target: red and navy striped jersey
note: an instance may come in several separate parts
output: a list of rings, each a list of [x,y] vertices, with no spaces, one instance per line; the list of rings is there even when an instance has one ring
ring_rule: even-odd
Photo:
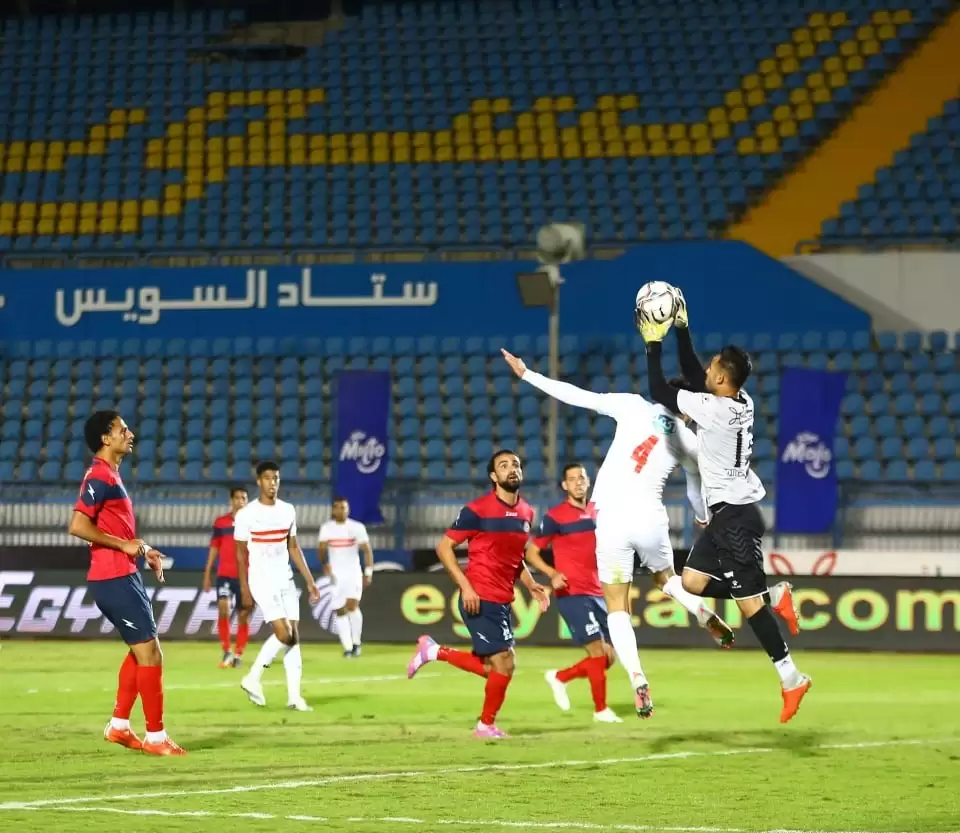
[[[468,541],[468,563],[465,573],[474,589],[482,600],[494,603],[507,604],[514,600],[514,584],[521,571],[524,552],[534,517],[534,509],[521,498],[512,506],[502,501],[492,491],[463,507],[446,536],[458,543]]]
[[[557,596],[574,595],[602,596],[602,589],[599,582],[596,555],[596,510],[592,502],[582,509],[567,501],[549,509],[541,521],[534,540],[535,545],[541,549],[551,547],[554,558],[554,567],[567,577],[567,589],[557,591]]]
[[[215,519],[210,545],[212,549],[216,549],[218,554],[217,576],[225,578],[238,578],[238,568],[234,536],[234,516],[230,512]]]
[[[133,505],[117,470],[101,457],[95,457],[82,482],[79,496],[74,509],[90,518],[101,531],[122,540],[129,540],[136,537],[136,526]],[[103,580],[121,577],[137,572],[137,559],[117,550],[90,544],[91,564],[87,576],[87,580]]]

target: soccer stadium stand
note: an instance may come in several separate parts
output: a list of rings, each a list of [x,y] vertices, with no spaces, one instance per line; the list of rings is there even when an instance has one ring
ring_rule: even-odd
[[[0,480],[79,481],[88,457],[82,438],[82,424],[96,406],[115,407],[128,416],[139,438],[130,482],[247,482],[256,459],[283,459],[285,479],[323,482],[330,476],[330,393],[333,374],[343,367],[389,369],[395,374],[390,476],[463,481],[474,479],[496,444],[513,446],[524,456],[527,479],[536,482],[545,479],[546,401],[517,383],[497,352],[502,343],[544,367],[546,340],[521,335],[510,338],[382,338],[169,340],[13,344],[11,359],[1,362]],[[780,367],[795,365],[851,371],[836,451],[840,478],[870,481],[960,481],[956,439],[960,425],[960,362],[946,333],[919,334],[811,333],[796,335],[707,334],[699,341],[705,353],[719,348],[728,339],[756,350],[756,377],[750,384],[763,411],[753,453],[757,471],[769,483],[774,477]],[[595,390],[646,391],[645,358],[637,338],[562,339],[562,376]],[[561,412],[560,457],[599,461],[612,433],[613,421],[570,408]],[[676,372],[675,355],[666,355],[666,372]]]
[[[849,0],[827,4],[772,2],[649,4],[602,0],[569,6],[453,2],[371,6],[294,61],[217,61],[213,40],[242,19],[242,12],[128,14],[9,20],[4,24],[0,79],[7,103],[0,111],[0,252],[49,252],[514,244],[526,242],[547,219],[581,218],[592,242],[707,238],[723,228],[811,148],[940,18],[949,0]],[[907,229],[940,228],[942,191],[932,197],[932,214],[911,215]],[[859,213],[852,219],[871,234],[889,229],[881,218]],[[925,165],[942,147],[925,145],[914,160]],[[900,197],[912,206],[913,186]],[[861,210],[878,201],[866,193]]]
[[[822,239],[828,243],[854,243],[860,245],[882,240],[898,240],[905,243],[937,237],[957,239],[960,227],[960,97],[945,103],[942,114],[930,120],[926,131],[913,136],[910,147],[897,153],[893,165],[878,170],[874,181],[860,187],[857,199],[843,204],[839,217],[825,222],[822,227]]]

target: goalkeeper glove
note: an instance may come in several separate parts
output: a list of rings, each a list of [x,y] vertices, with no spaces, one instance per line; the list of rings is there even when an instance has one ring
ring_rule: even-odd
[[[674,325],[678,328],[687,328],[689,323],[688,318],[688,310],[686,301],[682,292],[679,288],[674,287],[674,292],[676,300],[676,311],[674,315]]]
[[[638,323],[638,328],[645,343],[662,342],[673,323],[673,319],[668,319],[664,322],[660,323],[641,317]]]

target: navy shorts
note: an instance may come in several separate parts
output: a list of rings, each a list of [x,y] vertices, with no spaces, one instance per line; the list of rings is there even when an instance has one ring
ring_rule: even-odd
[[[515,642],[512,626],[512,605],[480,601],[480,612],[476,615],[467,614],[460,599],[459,611],[471,636],[474,654],[483,658],[512,649]]]
[[[607,623],[607,609],[603,598],[584,595],[571,595],[567,596],[558,596],[556,600],[560,614],[567,625],[574,643],[578,645],[585,645],[598,640],[610,641]]]
[[[241,596],[239,578],[218,577],[216,586],[218,599],[233,599],[233,606],[236,610],[241,608]]]
[[[114,626],[127,644],[131,645],[150,641],[158,635],[151,603],[148,597],[140,573],[135,573],[114,579],[89,581],[88,584],[95,603],[102,613]]]

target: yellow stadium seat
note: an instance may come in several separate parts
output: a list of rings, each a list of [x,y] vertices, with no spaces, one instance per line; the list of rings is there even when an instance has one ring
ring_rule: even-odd
[[[76,203],[70,202],[60,203],[59,210],[59,216],[61,219],[66,218],[74,218],[77,214],[77,207]]]
[[[272,89],[266,92],[266,101],[267,105],[283,105],[285,98],[285,91],[281,89]]]
[[[604,156],[604,147],[602,143],[598,141],[585,143],[583,152],[585,157],[590,159],[601,158]]]
[[[807,86],[814,90],[822,87],[826,84],[824,74],[820,72],[809,73],[807,77]]]
[[[75,140],[70,142],[68,145],[68,155],[84,155],[86,146],[84,142]],[[157,140],[161,142],[161,148],[162,146],[162,140]]]
[[[105,142],[98,140],[88,142],[87,147],[87,155],[102,155],[105,151]]]
[[[519,129],[531,129],[535,127],[535,119],[531,113],[521,113],[516,120],[516,127]]]
[[[795,49],[793,43],[781,43],[776,47],[775,54],[777,58],[782,59],[793,57],[795,54]]]
[[[864,56],[872,56],[880,53],[880,47],[878,42],[874,40],[868,40],[862,42],[860,45],[860,54]]]
[[[653,156],[665,156],[669,154],[669,146],[665,140],[660,139],[652,142],[649,146],[649,153]]]
[[[190,123],[187,127],[187,136],[191,139],[198,140],[202,140],[206,133],[206,127],[205,123]]]
[[[790,74],[799,71],[800,65],[796,58],[792,57],[789,57],[782,60],[780,64],[780,70],[782,74]]]
[[[373,134],[371,142],[373,148],[384,148],[389,146],[390,142],[390,138],[388,132],[380,131]]]
[[[748,116],[746,108],[742,107],[735,107],[730,112],[729,117],[729,121],[735,123],[746,121]]]
[[[554,104],[554,110],[557,112],[573,112],[576,108],[576,104],[574,98],[568,95],[556,97]]]
[[[471,120],[472,126],[475,131],[480,131],[484,130],[493,131],[493,120],[490,114],[485,113],[473,116]]]
[[[415,148],[415,161],[419,163],[432,161],[433,157],[432,149],[428,146],[423,146]],[[445,147],[437,149],[439,154],[441,150],[445,153],[450,149]]]
[[[575,127],[565,127],[560,130],[559,135],[560,142],[565,144],[578,141],[581,135],[587,136],[588,131],[594,131],[593,136],[599,135],[594,127],[579,129]]]
[[[560,153],[559,146],[555,143],[548,144],[542,144],[540,151],[540,158],[543,160],[552,160],[560,158]]]
[[[83,202],[80,207],[80,218],[96,218],[99,213],[99,204],[95,202]]]
[[[778,105],[773,112],[773,119],[778,122],[781,122],[787,120],[792,119],[793,115],[792,108],[788,105]]]
[[[663,125],[657,124],[651,124],[646,126],[646,137],[648,141],[653,141],[661,139],[664,137],[665,133]]]
[[[713,144],[709,138],[704,138],[696,141],[694,148],[694,153],[698,155],[707,155],[714,152]]]
[[[188,123],[199,122],[204,122],[206,119],[206,109],[202,107],[192,107],[187,110],[186,119]]]
[[[725,108],[721,107],[713,107],[708,111],[707,118],[708,122],[711,123],[723,122],[727,120],[727,112]]]
[[[154,199],[147,199],[143,201],[141,214],[145,217],[157,216],[159,213],[159,201]]]
[[[96,233],[97,227],[97,222],[96,218],[81,218],[78,228],[80,235],[88,235]]]
[[[95,140],[104,140],[106,137],[106,126],[102,125],[94,125],[90,131],[90,139]]]
[[[200,153],[191,153],[187,155],[186,162],[186,166],[187,170],[194,170],[203,169],[204,165],[204,156]]]
[[[501,147],[508,145],[516,145],[517,143],[516,131],[511,128],[506,128],[497,131],[496,136],[496,144]]]
[[[168,155],[173,154],[178,154],[183,153],[185,145],[183,138],[173,138],[167,140],[165,146],[165,151]]]
[[[60,155],[52,155],[47,158],[45,166],[46,171],[51,172],[59,171],[63,169],[64,156]]]
[[[687,128],[685,124],[680,123],[668,125],[667,133],[667,139],[672,142],[676,142],[687,137]]]
[[[57,234],[73,234],[76,230],[76,222],[75,218],[62,218],[58,221],[57,228]],[[2,221],[0,221],[0,233],[2,233]]]
[[[569,159],[577,159],[582,157],[582,146],[578,143],[568,143],[563,145],[562,146],[560,152],[562,158]]]
[[[226,93],[222,91],[216,91],[208,94],[207,99],[208,106],[224,106],[226,103]]]
[[[197,200],[202,198],[204,190],[202,185],[197,183],[189,183],[186,188],[186,200]]]
[[[630,125],[625,128],[624,135],[625,139],[629,142],[635,141],[643,139],[643,128],[639,125]]]
[[[208,112],[208,121],[223,121],[226,117],[226,109],[222,107],[211,107]]]
[[[778,73],[773,73],[764,77],[764,87],[768,90],[775,90],[781,88],[783,84],[783,77]]]
[[[310,164],[315,165],[326,164],[327,160],[327,151],[325,147],[311,147],[309,156]]]
[[[43,157],[33,157],[27,159],[26,166],[26,170],[29,172],[39,172],[45,170],[45,163]]]
[[[290,148],[288,155],[288,164],[291,166],[302,166],[306,164],[306,152],[305,148],[301,147],[299,148]],[[383,150],[388,153],[386,149]]]
[[[58,205],[55,203],[45,203],[40,206],[39,215],[41,219],[53,219],[57,217],[58,213]]]
[[[847,78],[846,73],[840,71],[829,74],[828,82],[829,86],[834,89],[842,87],[847,84]]]
[[[211,168],[207,172],[206,177],[206,181],[211,184],[222,183],[225,178],[225,173],[223,167]]]
[[[127,115],[127,120],[128,124],[140,124],[145,122],[145,110],[141,108],[134,108],[129,111]]]
[[[823,69],[824,67],[825,72],[830,73],[841,70],[843,65],[843,60],[838,56],[829,56],[824,62]]]
[[[864,66],[864,60],[858,55],[852,55],[847,57],[844,65],[847,72],[854,72],[863,70]]]
[[[804,59],[814,57],[816,53],[816,46],[812,43],[802,43],[797,46],[797,59]]]
[[[458,147],[473,146],[473,135],[471,131],[461,131],[459,130],[454,134],[453,141],[454,146]]]
[[[266,123],[262,120],[249,121],[247,125],[247,132],[250,137],[263,137],[266,133]],[[240,137],[230,137],[233,138],[242,138]]]
[[[179,202],[182,198],[182,186],[179,184],[170,184],[166,186],[165,185],[163,197],[164,202],[171,201],[175,201]]]
[[[461,145],[456,148],[456,160],[462,162],[473,161],[475,154],[474,147],[471,145]]]
[[[452,147],[452,132],[448,130],[443,130],[437,132],[434,136],[434,145],[438,147],[445,146]]]
[[[778,124],[778,132],[779,136],[784,138],[796,136],[797,134],[797,123],[791,119],[783,121]]]
[[[100,213],[101,218],[116,218],[119,214],[119,204],[115,201],[106,201],[102,203]]]
[[[725,123],[718,123],[711,126],[710,134],[712,139],[719,140],[729,138],[731,134],[729,123],[723,122]]]
[[[814,114],[814,110],[813,105],[807,102],[804,102],[796,105],[795,110],[797,121],[806,121],[812,119]]]
[[[331,150],[330,155],[330,163],[332,164],[339,165],[346,164],[349,158],[347,149],[344,147],[339,147]]]
[[[868,41],[877,39],[874,27],[868,24],[869,25],[863,25],[858,28],[856,32],[856,39],[862,41]]]
[[[535,100],[533,107],[534,111],[538,113],[554,111],[554,103],[553,98],[549,96],[544,97],[541,97]]]
[[[243,107],[247,102],[247,94],[243,91],[230,91],[227,96],[227,106],[232,107]]]
[[[809,27],[814,28],[824,26],[827,24],[827,19],[825,14],[821,12],[815,12],[809,16],[807,23]]]
[[[125,217],[121,219],[120,228],[121,233],[128,234],[136,233],[138,229],[138,217]]]
[[[188,140],[186,147],[188,154],[204,154],[206,149],[206,140],[195,137]]]
[[[879,40],[884,41],[893,39],[896,35],[896,27],[891,24],[885,24],[877,28],[877,36]]]
[[[205,182],[205,173],[203,168],[195,168],[186,170],[184,178],[184,182],[188,187],[192,185],[203,185]]]
[[[542,130],[546,128],[549,129],[556,127],[556,120],[553,113],[541,113],[537,116],[536,121],[537,127]]]
[[[13,234],[15,226],[13,220],[9,219],[0,219],[0,235],[5,236],[10,236]]]
[[[766,154],[770,154],[778,152],[780,147],[779,141],[776,136],[762,138],[759,148],[760,152]]]
[[[811,33],[810,29],[805,27],[794,30],[792,37],[793,42],[797,44],[811,41]]]
[[[709,133],[708,125],[701,123],[697,123],[690,126],[690,138],[694,140],[700,140],[708,137]]]
[[[230,151],[227,156],[227,163],[228,167],[243,167],[245,164],[245,156],[244,151],[240,150]]]
[[[321,88],[307,90],[306,100],[308,104],[314,104],[323,103],[325,100],[325,90]]]
[[[415,148],[431,146],[431,136],[428,132],[422,131],[418,131],[413,136],[412,144]],[[396,141],[394,141],[394,145],[396,146]]]
[[[834,28],[838,28],[847,24],[848,20],[846,13],[843,11],[837,11],[830,14],[828,22],[828,25]]]
[[[165,169],[172,170],[180,169],[183,165],[183,154],[167,154],[165,158]]]
[[[409,147],[411,143],[410,133],[404,131],[400,131],[391,134],[391,144],[395,147]],[[426,144],[430,145],[430,135],[425,133],[427,140]]]
[[[752,137],[744,137],[739,140],[737,144],[737,149],[740,154],[751,154],[756,152],[757,148],[756,140]]]
[[[453,120],[452,125],[455,130],[466,130],[470,128],[472,123],[469,114],[457,114]]]
[[[765,103],[766,99],[766,93],[760,89],[753,89],[755,90],[750,90],[746,97],[746,103],[748,107],[758,107]],[[769,78],[773,76],[765,76],[765,80]]]
[[[605,144],[608,144],[613,141],[618,141],[622,140],[623,131],[618,124],[604,127],[602,134],[602,139]]]
[[[484,129],[476,131],[474,138],[474,144],[478,146],[478,147],[486,144],[494,144],[494,135],[492,130]]]
[[[481,144],[477,151],[477,161],[491,161],[498,158],[498,148],[492,144]]]
[[[167,136],[170,138],[182,138],[185,132],[184,124],[180,122],[175,122],[170,124],[167,130]]]
[[[560,144],[560,138],[556,128],[549,128],[538,131],[537,140],[541,146],[556,144]]]
[[[692,152],[692,146],[689,140],[684,138],[673,143],[672,150],[675,155],[690,155]]]
[[[148,140],[146,150],[148,154],[154,154],[163,152],[165,144],[164,139],[159,138]]]
[[[906,9],[902,9],[894,12],[892,19],[893,24],[902,25],[912,22],[912,15],[910,11]]]
[[[332,149],[345,149],[347,145],[347,138],[345,134],[339,133],[335,133],[329,139],[329,147]]]
[[[831,29],[826,27],[820,27],[814,33],[814,41],[817,43],[825,43],[832,40],[833,34]]]
[[[140,205],[138,200],[127,200],[122,203],[120,212],[122,217],[134,217],[139,216],[140,210]]]
[[[227,137],[226,147],[228,152],[232,152],[243,151],[245,144],[244,138],[240,136]]]
[[[776,131],[774,123],[769,121],[765,121],[757,125],[756,132],[757,136],[762,138],[774,135]]]
[[[309,141],[309,145],[311,150],[319,148],[327,148],[327,139],[326,135],[320,134],[310,136]]]
[[[598,114],[594,111],[586,111],[581,113],[579,119],[580,125],[584,127],[589,126],[596,126],[598,123]]]
[[[304,101],[304,92],[300,89],[292,89],[286,91],[286,100],[287,104],[302,104]]]
[[[19,172],[23,170],[24,164],[24,157],[15,157],[13,158],[8,158],[5,165],[6,172]]]
[[[18,219],[34,219],[37,215],[37,207],[35,203],[24,202],[19,204],[18,212],[17,213]]]
[[[267,161],[266,152],[262,151],[248,150],[246,161],[248,166],[253,167],[262,167],[266,165]]]
[[[390,148],[388,144],[387,146],[374,147],[372,153],[372,162],[375,164],[385,164],[391,161]]]
[[[303,103],[297,102],[299,103],[289,104],[287,108],[287,115],[289,119],[304,119],[306,116],[306,107]]]
[[[496,114],[502,114],[509,113],[511,108],[511,103],[509,99],[505,98],[496,98],[492,104],[492,112]]]
[[[395,163],[409,163],[411,159],[411,151],[409,146],[402,146],[393,148],[393,159]],[[417,152],[424,151],[426,154],[426,158],[420,161],[428,162],[432,161],[432,149],[429,147],[425,148],[417,149]]]
[[[26,144],[22,141],[15,141],[10,144],[7,153],[7,157],[24,157],[26,154]]]
[[[181,204],[179,200],[171,199],[167,199],[163,201],[162,212],[165,216],[170,216],[179,215],[181,211]]]
[[[600,113],[600,125],[604,127],[619,125],[619,112],[615,110],[610,110],[608,111],[604,111]]]
[[[617,104],[617,100],[615,96],[609,95],[602,95],[597,102],[597,109],[601,111],[615,109]]]
[[[733,90],[726,93],[724,100],[727,109],[735,107],[742,106],[745,102],[743,94],[740,90]]]
[[[286,136],[269,136],[267,143],[267,149],[270,153],[277,151],[284,152],[286,148]]]
[[[531,143],[521,144],[520,151],[520,158],[525,161],[532,160],[536,160],[540,158],[539,146]]]
[[[872,23],[879,25],[884,24],[888,24],[892,22],[892,17],[889,11],[885,10],[875,11],[871,18]]]
[[[279,104],[273,104],[268,106],[267,111],[267,118],[272,121],[283,121],[286,117],[286,106],[281,103]]]
[[[34,233],[35,225],[35,220],[31,218],[29,219],[19,219],[16,224],[16,233],[19,235],[30,235]]]
[[[577,141],[578,138],[585,142],[597,141],[601,135],[598,127],[583,127],[579,132],[579,138],[576,128],[563,128],[561,131],[561,141],[565,143],[569,141]]]
[[[810,99],[809,91],[805,88],[798,88],[791,91],[790,100],[792,104],[798,104],[806,102]]]
[[[762,82],[760,76],[754,73],[744,76],[741,86],[743,90],[748,90],[760,88]]]
[[[819,88],[813,91],[812,99],[814,103],[818,104],[831,102],[832,96],[829,89],[824,87],[825,88]]]
[[[369,149],[365,146],[351,148],[351,161],[355,164],[365,164],[369,162]]]
[[[777,70],[777,62],[773,59],[768,58],[760,61],[758,68],[761,74],[769,74]]]
[[[859,54],[858,42],[849,40],[841,43],[840,46],[840,54],[843,56],[855,56]]]
[[[622,140],[610,141],[605,146],[605,156],[608,158],[619,158],[626,155],[626,151],[624,143]]]
[[[123,139],[126,134],[126,125],[120,124],[114,124],[109,127],[107,134],[107,138],[112,141]]]
[[[633,94],[626,94],[618,97],[616,105],[619,110],[631,110],[636,109],[639,105],[639,99],[637,95]]]
[[[99,232],[103,234],[112,234],[116,232],[118,225],[118,221],[117,217],[111,217],[107,218],[102,218],[98,224]]]
[[[471,108],[470,109],[472,113],[486,113],[490,111],[490,100],[483,98],[474,100],[471,104]]]
[[[43,158],[46,152],[46,144],[41,141],[37,142],[31,142],[28,147],[27,154],[28,158]]]

